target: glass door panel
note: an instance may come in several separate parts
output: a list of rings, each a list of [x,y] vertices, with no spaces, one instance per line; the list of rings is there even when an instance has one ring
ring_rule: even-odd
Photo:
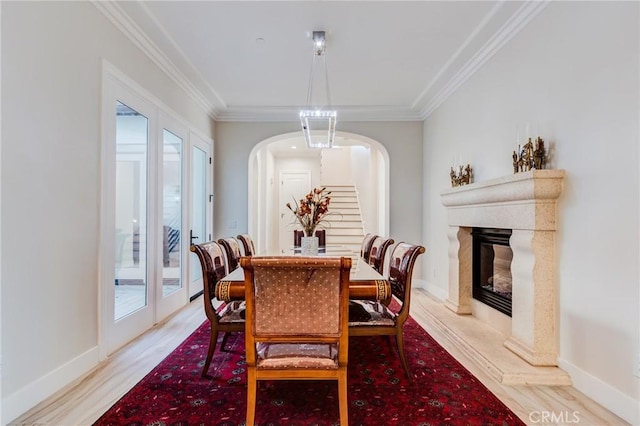
[[[115,298],[114,318],[116,321],[142,308],[147,306],[147,251],[147,169],[148,147],[148,118],[120,102],[116,103],[116,154],[115,181]]]
[[[163,189],[162,194],[163,228],[162,232],[163,242],[162,292],[163,298],[182,288],[182,246],[181,242],[183,237],[182,228],[182,155],[183,139],[163,128],[163,159],[162,163]]]

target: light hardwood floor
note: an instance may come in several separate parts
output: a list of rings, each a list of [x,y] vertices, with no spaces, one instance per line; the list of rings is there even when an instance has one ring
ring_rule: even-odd
[[[169,319],[156,326],[111,356],[85,377],[46,400],[10,424],[15,425],[44,425],[67,426],[90,425],[154,367],[205,320],[201,298],[198,298]],[[530,425],[616,426],[628,424],[570,386],[508,386],[500,384],[474,363],[431,325],[425,307],[430,299],[427,293],[418,289],[412,293],[412,316],[449,352],[525,422]],[[543,413],[547,413],[546,421],[542,421]],[[552,418],[565,420],[551,422]]]

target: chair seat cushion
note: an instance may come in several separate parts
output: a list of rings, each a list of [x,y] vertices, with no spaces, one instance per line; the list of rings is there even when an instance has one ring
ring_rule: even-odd
[[[394,326],[395,322],[396,314],[383,304],[379,302],[366,300],[350,300],[349,305],[349,326]]]
[[[219,323],[241,323],[245,322],[245,313],[246,305],[244,301],[232,301],[224,304],[219,307],[217,312],[219,317]]]
[[[316,344],[264,343],[259,343],[256,345],[257,355],[257,367],[265,369],[297,368],[322,369],[338,369],[338,349],[336,344],[320,343]]]

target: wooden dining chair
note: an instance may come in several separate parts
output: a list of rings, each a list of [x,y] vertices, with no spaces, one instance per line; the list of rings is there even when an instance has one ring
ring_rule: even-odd
[[[348,339],[348,309],[350,258],[285,256],[281,257],[254,257],[241,258],[245,279],[246,318],[245,331],[247,374],[247,403],[246,426],[254,425],[257,394],[257,382],[261,380],[337,380],[340,425],[348,426],[347,379]]]
[[[294,248],[297,247],[301,247],[302,243],[302,237],[304,237],[304,231],[302,230],[295,230],[293,231],[294,239]]]
[[[244,332],[245,326],[245,301],[234,301],[220,305],[217,309],[213,304],[215,297],[215,288],[219,280],[226,275],[225,260],[222,249],[218,243],[214,241],[190,246],[190,250],[196,254],[200,262],[204,284],[203,295],[205,313],[210,323],[210,334],[209,345],[206,359],[201,376],[206,377],[215,349],[219,333],[225,333],[219,349],[224,350],[230,332]]]
[[[236,239],[232,237],[218,239],[218,243],[224,248],[226,254],[227,262],[227,272],[229,273],[236,269],[240,266],[240,259],[241,255],[239,243]]]
[[[236,237],[241,243],[243,247],[245,257],[246,256],[253,256],[256,254],[255,247],[254,243],[250,235],[246,234],[241,234]]]
[[[321,247],[326,247],[326,230],[324,229],[320,229],[322,230],[316,230],[314,234],[318,239],[318,246]]]
[[[349,307],[349,336],[377,336],[382,335],[395,336],[398,353],[408,379],[413,380],[404,354],[403,327],[409,316],[412,274],[414,265],[418,256],[425,252],[425,247],[418,245],[412,245],[402,242],[394,248],[390,258],[389,271],[389,281],[392,294],[400,306],[396,309],[393,304],[386,306],[383,302],[368,300],[350,300]]]
[[[361,247],[360,257],[364,259],[366,261],[365,262],[369,263],[370,252],[371,250],[371,246],[377,235],[372,233],[367,233],[364,238]]]
[[[394,244],[394,240],[390,238],[385,240],[383,237],[377,236],[373,241],[371,245],[370,253],[369,258],[369,265],[373,267],[379,274],[383,275],[384,263],[386,253],[389,247]]]

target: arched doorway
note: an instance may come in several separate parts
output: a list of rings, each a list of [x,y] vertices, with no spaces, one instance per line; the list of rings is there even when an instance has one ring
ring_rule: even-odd
[[[284,214],[290,214],[280,202],[278,188],[280,173],[284,170],[311,170],[311,187],[336,182],[326,182],[336,175],[330,170],[330,165],[322,165],[323,151],[326,162],[334,163],[326,157],[332,158],[336,153],[325,150],[307,149],[301,132],[293,132],[275,136],[264,140],[255,145],[248,158],[248,231],[254,238],[258,252],[276,252],[279,247],[279,219]],[[377,141],[359,134],[337,131],[334,144],[336,150],[349,150],[349,175],[358,190],[362,213],[364,230],[382,235],[389,235],[389,155],[384,146]]]

